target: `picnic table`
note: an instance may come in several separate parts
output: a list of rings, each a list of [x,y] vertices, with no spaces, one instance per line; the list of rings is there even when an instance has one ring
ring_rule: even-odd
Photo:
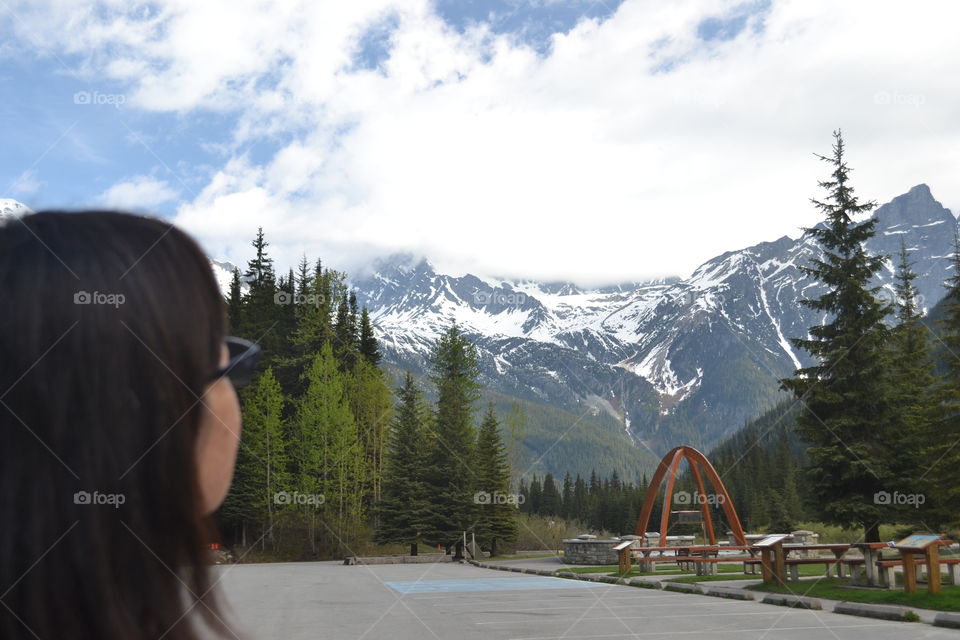
[[[792,580],[799,580],[799,566],[809,564],[824,564],[829,576],[830,566],[836,566],[838,577],[843,577],[843,556],[851,549],[849,544],[807,544],[785,543],[789,536],[781,535],[774,535],[757,542],[754,546],[760,550],[761,556],[760,562],[765,583],[776,582],[782,584],[787,580],[786,571],[789,566]],[[789,558],[790,553],[803,551],[832,551],[833,557]],[[756,563],[756,559],[748,562]]]
[[[633,554],[637,556],[640,571],[653,571],[653,565],[658,562],[675,562],[680,565],[688,568],[692,566],[698,575],[711,575],[715,573],[717,564],[725,562],[740,562],[752,558],[755,551],[751,546],[721,545],[683,545],[679,546],[641,547],[632,550]],[[720,552],[745,551],[751,555],[729,555],[721,556]],[[652,555],[657,552],[657,556]]]
[[[866,576],[866,586],[881,586],[882,577],[880,572],[878,572],[878,563],[882,558],[882,550],[891,548],[887,543],[881,542],[863,542],[850,545],[859,550],[863,556],[862,564],[864,564]],[[851,580],[853,584],[857,584],[858,580],[857,573],[854,568],[862,562],[855,560],[848,560],[847,563],[850,567]]]
[[[859,579],[854,567],[864,564],[866,578],[866,586],[876,587],[895,588],[895,568],[904,566],[903,553],[897,558],[884,558],[883,553],[886,549],[892,552],[899,551],[896,546],[889,543],[879,542],[855,543],[851,546],[861,551],[863,559],[848,559],[843,562],[851,567],[851,584],[859,584]],[[938,565],[942,564],[948,566],[950,581],[955,584],[960,583],[960,568],[956,567],[960,563],[960,559],[937,557]],[[952,540],[942,539],[937,542],[937,546],[942,547],[952,545]],[[926,565],[925,561],[914,562],[914,571]],[[931,572],[930,567],[927,567],[928,576]],[[937,577],[933,580],[939,580],[939,570]]]

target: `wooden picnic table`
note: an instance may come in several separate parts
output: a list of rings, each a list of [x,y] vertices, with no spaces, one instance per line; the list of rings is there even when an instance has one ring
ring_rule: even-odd
[[[825,564],[829,575],[829,568],[831,564],[836,565],[839,578],[843,575],[842,557],[851,547],[847,544],[810,544],[784,543],[785,536],[771,536],[754,546],[761,552],[761,565],[765,582],[776,582],[782,584],[786,581],[786,568],[790,566],[791,576],[794,580],[799,579],[798,567],[802,564]],[[827,551],[831,551],[834,555],[833,559],[819,558],[787,558],[791,552],[810,551]]]
[[[863,562],[866,574],[866,586],[879,587],[891,587],[885,583],[884,572],[878,571],[879,565],[877,564],[883,560],[883,551],[888,550],[897,551],[896,547],[886,542],[861,542],[859,543],[854,543],[850,546],[857,549],[863,554]],[[949,546],[953,541],[945,539],[938,542],[938,546]],[[851,576],[855,576],[855,571],[851,568]]]
[[[880,586],[880,575],[877,571],[877,563],[882,557],[882,550],[891,548],[888,543],[878,542],[863,542],[850,545],[862,552],[866,575],[866,580],[867,586]],[[851,576],[855,575],[855,570],[851,567]]]
[[[705,572],[712,573],[717,562],[735,562],[742,561],[748,558],[731,556],[722,560],[718,554],[722,551],[748,551],[752,558],[756,551],[753,547],[748,546],[692,545],[679,545],[681,546],[655,547],[641,547],[632,549],[633,554],[642,554],[638,559],[641,570],[646,571],[652,570],[652,563],[659,561],[668,561],[675,558],[678,564],[685,565],[694,564],[698,574]],[[651,557],[654,552],[659,553],[656,558]]]

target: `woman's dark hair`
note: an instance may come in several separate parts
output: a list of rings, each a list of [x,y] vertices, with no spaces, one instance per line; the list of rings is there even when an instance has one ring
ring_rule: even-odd
[[[202,407],[200,399],[219,358],[224,329],[223,300],[207,259],[195,242],[171,224],[152,218],[110,211],[69,212],[46,211],[0,224],[0,509],[0,634],[1,638],[83,639],[196,638],[198,621],[221,634],[226,628],[218,614],[207,563],[214,532],[210,518],[203,516],[195,463],[195,446]]]

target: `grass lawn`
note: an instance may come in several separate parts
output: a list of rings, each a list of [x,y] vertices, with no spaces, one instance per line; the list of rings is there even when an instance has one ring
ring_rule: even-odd
[[[756,580],[763,579],[758,575],[732,574],[721,575],[699,576],[685,576],[670,580],[676,582],[690,583],[699,582],[723,581],[740,580]]]
[[[610,576],[623,577],[666,575],[675,575],[692,574],[692,572],[675,569],[667,571],[647,572],[638,572],[635,567],[627,574],[621,574],[615,570],[611,572],[611,569],[615,569],[617,565],[605,565],[603,566],[594,566],[566,568],[560,569],[557,571],[564,571],[578,574],[595,573],[603,573]]]
[[[490,558],[485,558],[484,561],[503,561],[510,560],[531,559],[555,557],[562,557],[556,553],[545,552],[541,554],[524,554],[504,555],[500,555]]]
[[[928,594],[921,584],[916,594],[906,594],[900,589],[892,590],[873,588],[860,588],[850,587],[848,580],[842,579],[830,578],[817,581],[792,583],[787,587],[772,585],[754,585],[747,588],[760,591],[791,594],[854,602],[904,605],[919,608],[943,611],[960,611],[960,586],[944,585],[941,593],[934,596]]]
[[[720,565],[718,575],[706,576],[688,576],[679,578],[673,581],[682,582],[703,582],[733,580],[761,580],[762,576],[759,572],[756,574],[746,574],[742,573],[742,565]],[[823,575],[823,570],[821,565],[799,565],[799,575],[806,577],[815,577]]]

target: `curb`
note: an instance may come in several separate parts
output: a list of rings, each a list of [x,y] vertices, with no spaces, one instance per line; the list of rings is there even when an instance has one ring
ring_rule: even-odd
[[[704,592],[699,583],[683,583],[664,581],[662,583],[662,589],[666,591],[670,591],[686,593],[703,594]]]
[[[960,614],[956,613],[941,612],[937,614],[932,625],[936,626],[949,628],[960,629]]]
[[[761,599],[762,603],[795,608],[813,610],[823,610],[821,601],[817,599],[801,596],[778,594],[769,594]]]
[[[907,619],[907,614],[912,613],[908,608],[899,606],[889,605],[878,605],[849,602],[839,602],[834,608],[832,612],[842,614],[896,621],[903,621]]]
[[[628,586],[651,589],[663,589],[663,584],[659,581],[649,580],[645,580],[641,578],[634,578],[627,581]]]
[[[733,587],[715,586],[707,586],[702,588],[704,595],[739,600],[754,600],[753,593]]]

